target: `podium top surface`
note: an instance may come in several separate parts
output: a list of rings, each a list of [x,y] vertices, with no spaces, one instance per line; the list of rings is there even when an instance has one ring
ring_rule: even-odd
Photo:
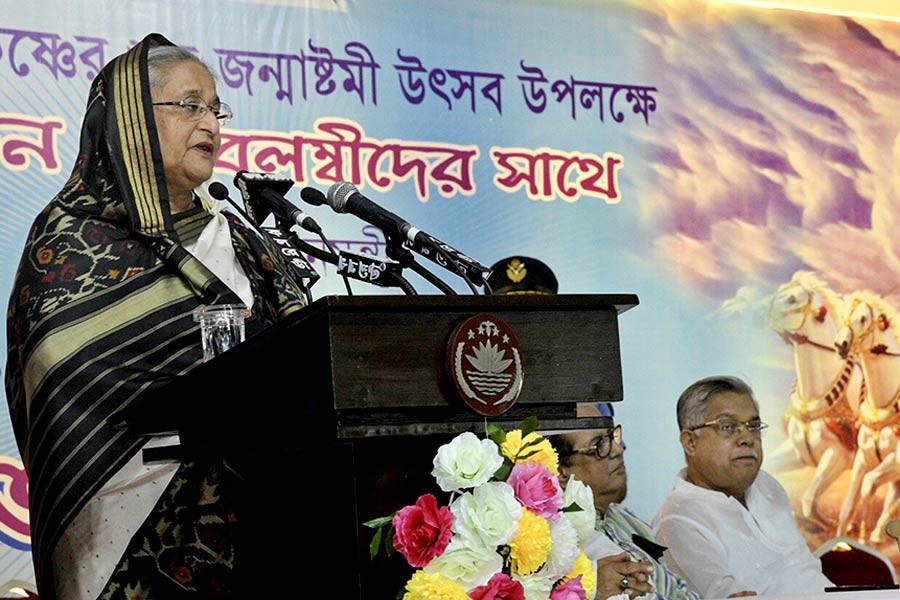
[[[613,308],[620,314],[639,304],[638,295],[623,293],[621,294],[555,294],[463,295],[450,296],[446,295],[383,295],[325,296],[313,302],[307,309],[313,313],[317,307],[321,310],[343,310],[347,311],[376,309],[380,311],[399,312],[454,310],[501,310],[508,311],[541,309],[566,311],[575,310]]]

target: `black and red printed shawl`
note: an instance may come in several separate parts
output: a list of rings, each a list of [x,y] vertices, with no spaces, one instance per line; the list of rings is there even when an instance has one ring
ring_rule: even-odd
[[[50,555],[64,528],[99,488],[140,448],[144,441],[112,427],[110,415],[202,362],[201,340],[191,312],[200,304],[240,302],[239,298],[182,247],[173,225],[149,89],[146,63],[148,47],[172,43],[153,33],[105,67],[92,84],[81,133],[79,156],[70,179],[34,221],[21,259],[9,305],[6,389],[15,434],[29,477],[32,541],[38,587],[43,597],[52,597]],[[305,304],[302,291],[275,271],[260,241],[232,217],[233,246],[255,292],[254,316],[248,324],[248,336]]]

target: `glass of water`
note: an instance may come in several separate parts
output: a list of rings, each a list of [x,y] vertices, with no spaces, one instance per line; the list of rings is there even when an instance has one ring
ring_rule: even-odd
[[[250,310],[240,304],[222,304],[218,305],[202,305],[194,310],[194,320],[200,324],[204,362],[212,359],[245,340],[245,320],[250,314]]]

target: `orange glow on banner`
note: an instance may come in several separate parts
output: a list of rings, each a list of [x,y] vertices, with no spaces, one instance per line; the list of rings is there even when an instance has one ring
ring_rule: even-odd
[[[732,4],[764,8],[800,11],[852,17],[896,21],[900,21],[900,4],[893,0],[794,0],[790,1],[780,0],[711,0],[710,4]]]

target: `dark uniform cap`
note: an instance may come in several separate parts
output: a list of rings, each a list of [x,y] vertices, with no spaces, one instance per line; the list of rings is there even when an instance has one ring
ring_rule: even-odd
[[[558,282],[552,270],[542,261],[526,256],[511,256],[494,263],[491,268],[491,273],[486,280],[493,294],[556,294],[558,290]]]

